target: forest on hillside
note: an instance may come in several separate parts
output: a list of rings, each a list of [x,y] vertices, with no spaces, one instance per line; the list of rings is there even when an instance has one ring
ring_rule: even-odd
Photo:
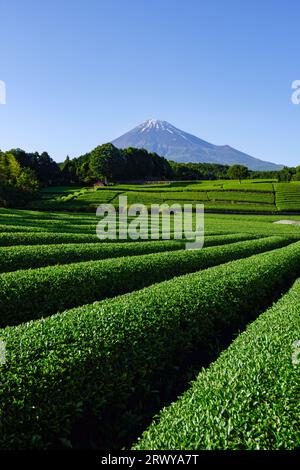
[[[12,149],[7,152],[0,152],[0,205],[6,207],[21,207],[34,197],[41,188],[60,185],[92,185],[96,183],[111,184],[123,181],[141,182],[145,181],[184,180],[204,180],[252,178],[276,178],[280,181],[300,180],[300,167],[292,168],[285,168],[278,172],[264,172],[250,171],[241,165],[232,166],[206,163],[180,163],[169,161],[165,158],[144,149],[132,148],[119,149],[110,142],[97,147],[90,152],[72,159],[67,156],[63,163],[56,163],[46,151],[40,154],[38,152],[30,153],[20,149]]]

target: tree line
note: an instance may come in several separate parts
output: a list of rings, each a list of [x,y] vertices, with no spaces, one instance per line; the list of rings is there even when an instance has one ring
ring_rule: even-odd
[[[0,205],[5,207],[8,206],[21,207],[35,195],[41,186],[47,186],[59,183],[60,173],[59,167],[45,151],[41,154],[37,153],[28,153],[20,149],[12,149],[7,152],[0,151]]]
[[[285,182],[296,181],[300,181],[300,166],[295,166],[297,167],[285,167],[280,171],[278,172],[277,177],[279,182]]]
[[[300,167],[292,168],[284,168],[278,172],[261,172],[249,171],[244,165],[235,165],[231,166],[218,164],[202,163],[180,163],[169,161],[155,153],[131,147],[123,149],[116,148],[113,144],[109,143],[97,147],[90,152],[73,159],[67,157],[63,163],[58,164],[51,158],[47,152],[40,153],[28,153],[21,149],[12,149],[7,152],[0,152],[0,206],[21,206],[34,196],[41,187],[78,184],[91,185],[100,181],[104,184],[115,183],[121,181],[168,180],[202,180],[260,178],[276,178],[280,181],[300,180]]]
[[[118,149],[111,142],[97,147],[90,152],[72,160],[68,157],[61,166],[63,182],[68,184],[77,183],[92,184],[100,180],[109,183],[116,182],[122,180],[167,179],[172,178],[173,174],[170,164],[166,159],[144,149],[139,149],[130,147],[125,149]]]
[[[64,184],[80,183],[91,184],[99,180],[109,183],[114,183],[124,180],[128,181],[133,180],[155,180],[159,179],[180,180],[204,180],[258,178],[276,178],[277,172],[255,172],[242,165],[232,165],[234,166],[206,163],[181,163],[169,161],[155,153],[151,153],[144,149],[139,149],[130,147],[123,149],[116,148],[113,144],[109,143],[97,147],[89,153],[73,159],[67,158],[61,167]]]

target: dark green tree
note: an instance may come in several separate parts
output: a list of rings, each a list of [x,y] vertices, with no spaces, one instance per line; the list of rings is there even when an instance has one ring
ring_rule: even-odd
[[[290,182],[293,178],[296,173],[296,169],[294,168],[285,167],[280,171],[278,173],[278,181],[281,182]]]
[[[38,191],[39,187],[39,183],[33,170],[29,168],[25,168],[21,170],[21,172],[17,178],[16,183],[16,187],[25,192],[30,193],[34,193]]]
[[[249,174],[249,171],[247,167],[246,166],[235,164],[237,165],[232,165],[228,170],[228,175],[230,179],[235,179],[239,181],[240,184],[241,182],[241,180],[244,179],[248,178]]]
[[[43,152],[42,154],[38,156],[37,161],[37,167],[36,172],[38,180],[45,186],[52,185],[59,183],[61,175],[61,172],[56,162],[51,158],[47,152]]]
[[[63,184],[72,184],[77,182],[76,167],[75,163],[72,159],[71,161],[68,155],[66,159],[62,165],[61,170],[61,175]]]
[[[91,152],[89,162],[90,160],[89,166],[92,177],[96,180],[106,180],[112,182],[124,177],[124,173],[126,165],[126,159],[124,156],[123,152],[110,143],[108,143],[97,147]]]
[[[293,180],[298,181],[300,180],[300,166],[296,166],[298,167],[295,167],[295,172],[292,177]]]

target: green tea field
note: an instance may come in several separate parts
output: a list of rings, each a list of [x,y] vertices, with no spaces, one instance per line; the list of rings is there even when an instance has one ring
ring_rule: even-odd
[[[67,187],[47,188],[41,192],[39,198],[29,204],[28,208],[42,210],[84,211],[93,212],[100,203],[111,203],[118,206],[118,196],[126,196],[129,204],[142,203],[149,207],[153,203],[167,204],[180,203],[203,203],[207,211],[259,213],[294,212],[300,212],[300,182],[282,183],[277,183],[273,180],[244,180],[240,183],[236,181],[222,180],[215,181],[182,182],[136,185],[115,185],[97,188]]]
[[[296,469],[300,454],[300,179],[299,140],[300,104],[299,37],[300,0],[189,0],[129,0],[0,0],[1,33],[0,116],[0,450],[1,466],[36,468],[62,466],[96,470],[114,465],[133,470],[150,465],[193,465],[205,470],[214,466],[244,469],[244,464],[255,466],[258,458],[269,466],[272,458]]]
[[[293,344],[300,339],[299,279],[300,273],[300,226],[274,223],[282,218],[278,215],[205,214],[205,241],[203,250],[185,250],[185,239],[180,240],[100,241],[96,235],[97,217],[90,213],[1,209],[0,213],[0,340],[5,347],[5,359],[0,366],[0,449],[56,449],[71,448],[108,449],[294,449],[300,447],[299,404],[299,366],[293,360]],[[263,193],[252,193],[266,204],[272,204],[265,186]],[[180,193],[161,189],[161,193],[174,199]],[[115,192],[104,190],[104,201]],[[84,194],[102,194],[102,190]],[[229,190],[222,187],[226,198]],[[195,188],[190,188],[193,198]]]

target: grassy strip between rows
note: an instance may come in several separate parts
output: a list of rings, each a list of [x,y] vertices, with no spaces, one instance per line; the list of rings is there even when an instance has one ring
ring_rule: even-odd
[[[78,224],[73,222],[71,223],[63,222],[63,223],[55,221],[45,223],[43,220],[30,222],[23,221],[19,224],[15,223],[11,225],[11,221],[5,222],[1,220],[0,229],[0,233],[12,232],[38,232],[65,233],[69,233],[94,234],[96,231],[96,226],[99,221],[95,219],[93,224]],[[150,227],[153,226],[157,227],[161,230],[162,225],[162,221],[153,222],[152,220],[151,226],[147,219],[139,219],[141,223]],[[126,227],[126,224],[116,221],[116,227]],[[106,218],[107,222],[112,222],[112,220],[107,219]],[[130,225],[131,220],[128,219],[128,225]],[[173,221],[170,217],[171,227]]]
[[[32,233],[39,232],[47,232],[48,229],[42,228],[35,226],[16,225],[2,224],[0,226],[0,233],[17,233],[28,232]]]
[[[79,308],[45,319],[2,330],[0,338],[6,342],[6,363],[0,367],[0,448],[45,448],[64,443],[76,445],[77,431],[95,445],[110,448],[120,445],[124,437],[140,430],[148,418],[148,404],[154,401],[158,410],[161,405],[160,400],[165,389],[171,394],[177,377],[185,375],[187,362],[192,352],[207,351],[218,347],[220,339],[226,334],[231,334],[255,316],[281,294],[300,273],[300,241],[293,245],[212,268],[205,271],[179,277],[133,293]],[[198,358],[199,371],[202,358]],[[255,393],[254,387],[248,393]]]
[[[155,241],[135,243],[131,242],[127,243],[106,243],[84,244],[67,244],[49,245],[0,247],[0,272],[8,272],[23,269],[36,268],[53,265],[65,264],[83,261],[95,260],[153,253],[157,252],[172,251],[178,250],[184,248],[185,242],[177,240],[167,240],[165,241]],[[218,235],[205,237],[205,247],[230,243],[257,238],[256,236],[248,234],[231,234],[227,235]]]
[[[18,225],[4,224],[0,225],[0,233],[6,234],[15,233],[19,234],[19,238],[22,237],[22,233],[32,234],[32,238],[38,232],[40,236],[44,234],[50,235],[50,238],[53,238],[52,234],[57,235],[63,234],[65,236],[69,234],[80,235],[92,235],[95,239],[97,223],[86,225],[76,225],[64,223],[65,224],[59,224],[37,225],[39,224],[31,225],[23,224]],[[169,229],[160,223],[144,223],[141,219],[141,227],[136,229],[143,235],[148,234],[147,238],[151,238],[151,234],[157,232],[162,239],[162,233]],[[181,232],[182,234],[182,238],[186,237],[186,231],[189,236],[191,230],[185,230],[180,226],[176,226],[171,218],[170,223],[170,234],[178,233],[178,239]],[[128,230],[127,232],[131,230],[131,221],[128,220],[128,223],[116,223],[116,234],[118,235],[120,231]],[[194,222],[192,229],[195,230],[195,224]],[[143,225],[148,225],[148,228],[144,228]],[[231,233],[238,231],[233,229]],[[24,239],[27,240],[28,237]]]
[[[139,289],[154,283],[219,264],[286,245],[288,241],[279,237],[271,237],[263,239],[247,241],[197,250],[181,250],[173,252],[157,253],[152,254],[78,263],[5,273],[0,275],[0,326],[14,325],[25,321],[50,315],[63,310]]]
[[[295,341],[300,341],[300,280],[298,280],[287,294],[249,326],[218,359],[207,369],[201,372],[189,390],[176,402],[162,411],[158,424],[153,423],[136,445],[134,449],[174,449],[178,450],[205,449],[257,450],[292,449],[300,448],[300,363],[292,360],[292,355],[297,356]]]

